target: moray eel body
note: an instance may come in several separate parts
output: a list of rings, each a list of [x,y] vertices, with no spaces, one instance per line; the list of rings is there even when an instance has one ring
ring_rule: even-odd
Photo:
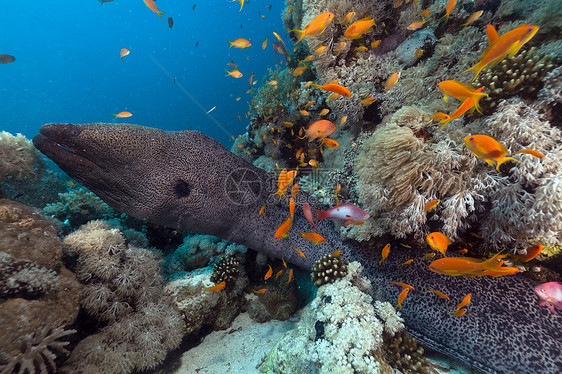
[[[331,222],[319,221],[317,226],[328,243],[315,246],[296,235],[294,231],[312,231],[298,207],[290,237],[273,241],[275,230],[289,215],[288,202],[269,196],[278,189],[275,178],[225,149],[217,142],[197,131],[171,132],[133,125],[96,123],[79,125],[54,123],[42,126],[39,134],[33,140],[36,147],[55,162],[70,176],[94,192],[113,208],[143,220],[174,228],[213,235],[242,244],[276,258],[282,258],[309,271],[317,259],[325,254],[341,249],[346,260],[361,260],[379,298],[396,304],[399,291],[387,282],[398,281],[413,285],[416,289],[407,295],[401,312],[409,332],[426,345],[462,361],[486,373],[557,374],[562,372],[562,314],[552,315],[547,308],[539,308],[532,282],[519,275],[497,278],[485,277],[468,279],[431,273],[427,268],[430,262],[420,259],[427,250],[393,248],[383,267],[378,265],[382,249],[360,249],[343,242]],[[473,293],[472,302],[465,317],[452,317],[453,308],[468,293]],[[317,208],[324,208],[301,191],[298,196],[297,206],[307,202]],[[424,287],[436,289],[450,295],[451,301],[442,300]],[[299,257],[293,246],[306,253],[306,258]],[[411,265],[398,266],[412,257],[414,261]],[[262,216],[257,215],[264,203],[267,208]]]

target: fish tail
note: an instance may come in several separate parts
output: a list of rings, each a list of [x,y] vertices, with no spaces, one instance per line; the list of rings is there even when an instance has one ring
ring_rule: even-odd
[[[497,271],[498,267],[498,260],[507,256],[506,254],[502,254],[503,251],[500,251],[491,258],[487,260],[482,262],[481,264],[484,269],[492,271]]]
[[[313,220],[320,220],[324,219],[328,217],[328,213],[325,211],[315,209],[311,209],[313,210],[319,215]]]
[[[499,169],[500,165],[509,160],[512,160],[520,163],[521,161],[518,160],[512,157],[502,157],[501,159],[497,161],[497,164],[496,169],[499,173],[500,170]]]
[[[448,22],[449,16],[448,12],[447,14],[446,12],[445,15],[440,18],[439,21],[442,21],[440,20],[445,19],[445,22]]]
[[[113,121],[114,120],[119,116],[117,114],[113,114],[111,115],[114,115]]]
[[[465,73],[469,71],[474,71],[474,76],[471,82],[473,82],[479,74],[487,64],[482,64],[483,62],[483,60],[482,60],[472,67],[462,72],[461,74]]]
[[[297,43],[296,41],[295,46],[300,43],[305,36],[306,36],[306,32],[304,30],[300,30],[294,29],[296,30],[290,30],[293,32],[297,35]]]
[[[472,96],[472,98],[474,102],[474,107],[481,115],[482,113],[479,107],[479,100],[485,97],[489,97],[489,95],[481,92],[479,93],[474,92]]]
[[[162,16],[162,14],[166,14],[165,12],[157,10],[157,13],[160,18],[161,22],[162,20],[161,14]]]

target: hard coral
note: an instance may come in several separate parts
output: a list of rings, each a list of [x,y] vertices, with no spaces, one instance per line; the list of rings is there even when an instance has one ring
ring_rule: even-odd
[[[316,298],[303,312],[298,327],[285,335],[270,352],[262,369],[263,372],[284,373],[380,373],[391,373],[392,370],[385,361],[382,349],[383,340],[382,335],[386,325],[372,303],[372,299],[364,289],[354,285],[366,283],[360,274],[361,268],[358,263],[351,263],[348,276],[319,288]],[[399,320],[391,306],[390,310],[394,317],[386,316],[389,320]]]
[[[54,355],[50,350],[64,347],[65,343],[56,340],[69,333],[58,327],[73,324],[77,317],[83,288],[77,281],[75,276],[62,263],[62,244],[50,222],[30,208],[22,204],[7,200],[0,200],[0,342],[0,365],[2,373],[21,372],[47,372],[55,367]]]
[[[383,336],[384,340],[384,350],[391,366],[405,373],[421,373],[425,374],[434,373],[438,373],[432,369],[431,365],[425,357],[423,347],[418,346],[416,339],[412,337],[404,330],[393,335],[385,333]]]
[[[312,269],[311,276],[312,281],[317,288],[325,284],[332,283],[346,276],[347,272],[348,261],[339,256],[335,256],[331,254],[328,254],[317,260]]]
[[[217,284],[223,282],[223,281],[227,284],[232,284],[236,279],[239,273],[239,262],[233,257],[229,256],[225,256],[220,259],[213,267],[213,274],[210,279],[213,283]]]

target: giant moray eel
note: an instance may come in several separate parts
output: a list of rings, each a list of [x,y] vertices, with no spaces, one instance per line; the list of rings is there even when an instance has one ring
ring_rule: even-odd
[[[54,161],[70,176],[91,190],[115,209],[144,220],[174,228],[213,235],[242,244],[276,258],[282,258],[309,271],[317,258],[340,248],[345,258],[362,262],[378,296],[395,304],[399,292],[387,282],[400,281],[416,286],[403,303],[402,314],[409,332],[426,345],[462,361],[486,373],[562,373],[562,316],[538,307],[538,300],[533,293],[531,281],[519,275],[496,278],[485,277],[468,279],[434,274],[427,269],[429,261],[421,260],[422,249],[407,250],[394,246],[384,266],[378,266],[381,249],[362,249],[343,242],[330,222],[319,221],[319,228],[328,242],[315,247],[294,234],[279,241],[273,241],[275,229],[288,217],[288,203],[269,196],[277,189],[275,178],[227,150],[216,141],[196,131],[171,132],[133,125],[97,123],[79,125],[54,123],[42,126],[33,142],[39,150]],[[473,293],[472,303],[465,317],[452,317],[452,310],[466,293]],[[309,231],[309,226],[298,208],[292,230]],[[440,299],[424,287],[440,290],[453,298],[450,302]],[[298,194],[300,206],[305,200],[317,207],[321,206],[305,194]],[[304,251],[308,257],[302,258],[293,250],[293,246]],[[416,259],[411,265],[398,266],[410,257]],[[267,202],[264,215],[258,216],[259,210]]]

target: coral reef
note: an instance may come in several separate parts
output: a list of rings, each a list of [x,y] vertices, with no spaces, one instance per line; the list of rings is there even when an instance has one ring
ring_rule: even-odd
[[[225,255],[231,256],[236,255],[236,260],[241,261],[243,257],[238,254],[246,253],[247,248],[241,245],[234,244],[230,242],[211,235],[191,235],[185,237],[182,244],[172,253],[166,256],[163,263],[165,277],[173,277],[175,273],[180,273],[197,269],[208,265],[212,258],[216,256]]]
[[[58,340],[76,332],[76,330],[65,330],[61,328],[50,329],[45,327],[37,333],[32,333],[25,335],[25,339],[23,343],[22,352],[6,365],[0,365],[0,373],[16,373],[14,372],[32,374],[36,372],[43,374],[51,372],[56,372],[57,367],[55,360],[58,354],[68,355],[70,353],[65,347],[70,342]]]
[[[127,246],[123,234],[117,229],[112,229],[109,224],[103,221],[91,221],[66,237],[64,241],[69,253],[77,256],[76,274],[85,285],[84,297],[82,301],[83,308],[93,319],[105,326],[98,333],[89,336],[78,343],[64,369],[67,372],[89,372],[93,370],[109,373],[130,372],[154,367],[162,361],[169,350],[178,347],[185,332],[184,322],[174,306],[161,297],[163,280],[160,274],[160,261],[158,255],[146,249]]]
[[[380,302],[373,305],[371,296],[365,293],[370,284],[360,275],[361,267],[356,261],[349,265],[349,272],[347,276],[333,283],[321,286],[314,301],[301,312],[301,320],[296,328],[285,335],[270,352],[260,371],[268,373],[383,373],[391,373],[393,369],[384,361],[383,344],[383,330],[393,334],[402,329],[401,319],[396,315],[392,306]]]
[[[235,282],[237,277],[239,274],[239,267],[240,263],[233,257],[229,256],[225,256],[220,259],[213,267],[213,273],[210,279],[213,283],[217,284],[224,281],[227,285],[231,285]]]
[[[83,188],[77,188],[67,192],[58,194],[60,201],[55,203],[49,204],[43,209],[44,214],[57,219],[64,223],[67,230],[80,226],[91,220],[100,219],[107,219],[114,216],[114,211],[98,197],[90,191]]]
[[[412,337],[405,331],[401,331],[393,335],[386,333],[383,336],[384,342],[383,346],[388,360],[391,366],[399,370],[404,373],[421,373],[426,374],[432,373],[436,372],[432,370],[431,365],[425,357],[423,347],[419,346],[416,339]]]
[[[186,333],[191,334],[196,333],[204,326],[210,326],[217,330],[222,330],[228,328],[233,320],[239,313],[242,307],[241,295],[248,284],[248,279],[242,268],[234,283],[228,288],[218,291],[209,291],[204,288],[215,285],[210,279],[213,272],[210,266],[185,273],[166,284],[164,288],[164,294],[180,311],[186,325]]]
[[[64,347],[66,343],[60,339],[72,332],[63,330],[64,326],[72,325],[77,318],[82,294],[82,287],[77,281],[75,275],[62,264],[63,249],[56,230],[49,221],[25,205],[7,200],[0,200],[0,342],[0,373],[22,372],[38,372],[45,373],[60,363],[53,352],[67,353]]]
[[[346,276],[347,274],[348,261],[337,255],[328,254],[317,260],[312,269],[311,278],[315,286],[319,287],[325,284],[333,283],[333,282]]]
[[[552,48],[544,47],[540,50],[536,46],[520,51],[517,56],[510,59],[505,59],[493,68],[487,69],[480,74],[472,84],[476,87],[485,87],[490,96],[482,99],[482,110],[493,109],[500,101],[516,95],[523,98],[535,98],[540,89],[546,75],[558,65],[557,60],[561,58],[553,53],[546,53],[545,50]],[[560,50],[560,43],[555,43]]]
[[[297,306],[297,299],[295,282],[291,282],[290,287],[283,284],[267,285],[267,292],[256,295],[248,295],[246,299],[248,303],[247,310],[250,317],[256,322],[263,323],[272,320],[286,320],[293,315]]]

